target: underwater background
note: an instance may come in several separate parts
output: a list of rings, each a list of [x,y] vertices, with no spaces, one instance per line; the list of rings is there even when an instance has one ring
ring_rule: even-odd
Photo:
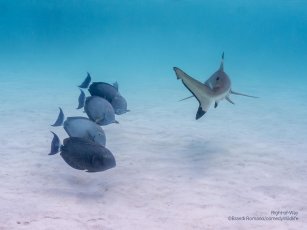
[[[126,229],[303,229],[307,222],[307,186],[306,182],[307,168],[307,5],[306,1],[183,1],[140,1],[56,0],[50,1],[18,0],[6,1],[0,0],[0,94],[1,98],[0,123],[1,184],[0,189],[0,229]],[[116,168],[103,172],[90,174],[70,168],[59,155],[48,156],[53,130],[62,140],[68,136],[61,127],[55,128],[50,126],[57,117],[59,105],[67,116],[86,116],[82,111],[76,110],[79,93],[78,85],[83,81],[88,71],[94,81],[118,82],[120,90],[127,100],[130,112],[116,118],[120,123],[103,127],[107,137],[107,145],[117,160]],[[224,100],[215,110],[212,106],[200,120],[194,120],[199,103],[194,99],[178,102],[191,94],[176,77],[172,68],[176,66],[203,82],[219,68],[222,51],[225,52],[224,70],[231,78],[232,90],[260,97],[255,99],[231,95],[234,105]],[[228,216],[271,217],[273,211],[298,211],[298,221],[231,221]]]

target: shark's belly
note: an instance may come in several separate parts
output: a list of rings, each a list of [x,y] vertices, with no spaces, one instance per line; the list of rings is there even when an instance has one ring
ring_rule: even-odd
[[[220,101],[224,99],[229,95],[230,91],[230,89],[224,92],[218,93],[216,93],[213,98],[215,101]]]

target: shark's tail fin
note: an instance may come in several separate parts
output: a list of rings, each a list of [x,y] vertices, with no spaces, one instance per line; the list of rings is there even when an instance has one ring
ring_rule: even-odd
[[[249,95],[241,93],[235,92],[231,90],[230,93],[236,95],[244,96],[254,98],[260,98],[258,97]]]

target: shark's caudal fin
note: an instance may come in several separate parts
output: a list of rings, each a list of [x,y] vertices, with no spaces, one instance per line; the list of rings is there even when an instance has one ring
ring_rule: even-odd
[[[212,97],[212,90],[206,85],[191,77],[180,69],[174,66],[174,70],[178,79],[181,79],[183,84],[193,95],[198,101],[199,103],[199,107],[196,115],[196,119],[198,119],[204,115],[208,110],[212,102],[213,102]]]
[[[53,125],[50,125],[54,127],[61,126],[62,126],[64,121],[64,114],[61,108],[59,106],[60,111],[57,119]]]
[[[235,92],[231,90],[230,93],[236,95],[244,96],[254,98],[260,98],[258,97],[249,95],[241,93]]]

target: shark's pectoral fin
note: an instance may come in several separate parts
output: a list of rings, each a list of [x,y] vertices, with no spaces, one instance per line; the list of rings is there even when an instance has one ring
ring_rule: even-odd
[[[193,95],[188,97],[187,97],[180,100],[178,101],[181,101],[189,99],[195,96]]]
[[[218,104],[218,102],[215,102],[214,108],[217,108]]]
[[[176,67],[174,67],[174,70],[176,74],[177,78],[181,80],[183,84],[192,94],[198,101],[201,105],[204,97],[205,96],[206,96],[210,97],[211,89],[206,85],[191,77],[183,71],[180,69]]]
[[[260,98],[258,97],[249,95],[241,93],[235,92],[231,90],[230,93],[236,95],[244,96],[254,98]]]
[[[206,112],[207,111],[203,111],[201,106],[200,105],[196,114],[196,120],[197,120],[203,116]]]
[[[226,95],[226,100],[232,104],[236,104],[227,96]]]

